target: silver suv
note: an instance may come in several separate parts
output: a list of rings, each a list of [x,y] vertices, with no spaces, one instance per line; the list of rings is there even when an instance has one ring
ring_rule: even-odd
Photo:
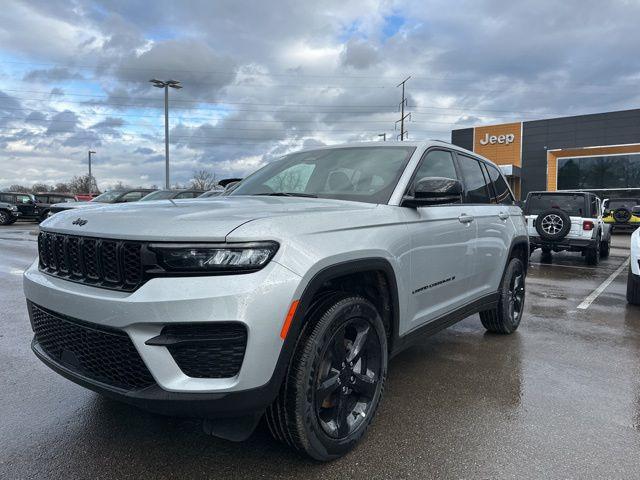
[[[394,142],[347,145],[294,153],[272,163],[242,181],[229,195],[207,199],[148,202],[61,212],[41,225],[38,260],[24,273],[24,287],[34,333],[33,350],[42,361],[63,376],[90,389],[155,412],[204,418],[207,432],[236,441],[248,437],[264,415],[275,437],[318,460],[340,457],[358,443],[372,421],[382,396],[389,358],[411,344],[422,334],[432,334],[478,312],[484,328],[494,333],[512,334],[522,319],[529,245],[524,219],[503,176],[492,162],[452,145],[436,141],[424,143]]]

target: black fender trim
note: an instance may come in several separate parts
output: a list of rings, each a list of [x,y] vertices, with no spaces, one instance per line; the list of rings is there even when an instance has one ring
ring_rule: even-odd
[[[522,246],[524,247],[525,254],[526,256],[524,264],[525,272],[526,273],[528,269],[529,259],[529,254],[531,253],[530,246],[530,241],[528,235],[520,235],[513,238],[510,246],[508,255],[505,260],[505,265],[503,265],[503,269],[506,268],[506,265],[510,258],[512,258],[513,252],[515,248]]]

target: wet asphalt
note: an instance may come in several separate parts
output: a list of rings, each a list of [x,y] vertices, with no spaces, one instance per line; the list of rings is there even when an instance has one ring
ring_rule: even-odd
[[[21,273],[37,254],[33,225],[21,224],[0,228],[0,478],[297,478],[312,479],[385,478],[640,478],[640,308],[626,305],[625,293],[627,270],[623,270],[585,311],[576,307],[628,258],[629,234],[615,234],[611,257],[590,268],[579,254],[555,254],[549,264],[534,252],[527,282],[526,310],[520,329],[510,337],[485,334],[477,314],[423,342],[392,359],[385,397],[374,423],[362,444],[348,456],[329,464],[313,463],[272,440],[263,424],[246,443],[232,443],[204,435],[198,421],[158,416],[104,398],[67,381],[40,363],[30,351],[31,333],[21,286]]]

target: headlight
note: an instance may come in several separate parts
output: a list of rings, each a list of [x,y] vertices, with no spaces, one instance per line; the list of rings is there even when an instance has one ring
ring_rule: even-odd
[[[150,244],[150,249],[155,252],[158,258],[158,262],[165,270],[176,272],[212,272],[255,271],[265,266],[271,259],[278,249],[278,244],[274,242],[255,242],[239,244],[220,244],[216,245],[208,244]]]
[[[18,209],[16,205],[10,205],[9,208],[10,211],[18,211]]]

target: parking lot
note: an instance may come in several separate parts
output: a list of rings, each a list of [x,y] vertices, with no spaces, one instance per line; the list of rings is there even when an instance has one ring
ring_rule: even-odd
[[[627,270],[619,267],[629,260],[629,234],[614,234],[611,255],[597,267],[587,266],[579,254],[556,253],[550,263],[541,261],[539,250],[532,256],[523,324],[513,336],[486,335],[476,315],[400,354],[391,361],[384,402],[365,441],[351,454],[330,464],[314,464],[272,440],[265,426],[261,426],[249,441],[234,444],[205,435],[196,420],[160,417],[105,399],[66,380],[49,370],[30,351],[31,332],[22,293],[21,271],[36,257],[35,225],[18,224],[0,229],[0,399],[2,411],[0,426],[0,478],[203,478],[590,478],[639,478],[640,466],[636,453],[640,447],[640,308],[628,306],[625,297]],[[596,298],[592,293],[610,279],[609,283]]]

